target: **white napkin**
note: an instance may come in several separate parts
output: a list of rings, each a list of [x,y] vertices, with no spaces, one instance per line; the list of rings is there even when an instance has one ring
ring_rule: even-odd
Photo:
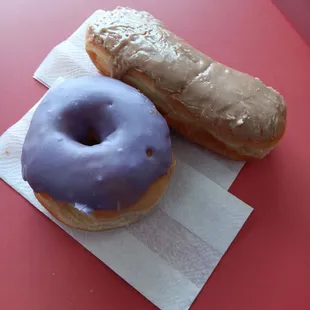
[[[19,121],[5,132],[0,138],[0,177],[42,212],[56,223],[159,308],[165,310],[179,310],[188,309],[252,211],[250,207],[225,190],[230,186],[241,168],[242,164],[226,160],[192,145],[179,138],[173,138],[173,146],[177,161],[175,171],[168,190],[152,213],[140,221],[126,228],[109,232],[95,233],[82,232],[68,228],[52,218],[38,202],[28,184],[22,180],[20,159],[23,141],[36,105]],[[53,49],[35,73],[35,77],[49,87],[61,76],[67,78],[85,74],[97,74],[83,51],[83,40],[84,24],[68,39]]]

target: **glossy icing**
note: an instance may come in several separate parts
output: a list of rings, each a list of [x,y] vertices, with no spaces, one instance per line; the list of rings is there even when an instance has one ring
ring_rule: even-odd
[[[286,107],[283,97],[274,89],[265,85],[261,80],[242,72],[235,70],[216,61],[199,51],[165,28],[164,24],[148,13],[128,8],[119,7],[111,11],[102,11],[101,15],[89,25],[88,39],[100,46],[111,55],[111,66],[112,76],[120,78],[130,70],[140,71],[152,79],[159,89],[167,91],[170,96],[180,101],[192,115],[183,121],[191,124],[194,128],[198,123],[202,130],[206,130],[219,140],[245,153],[253,153],[243,148],[250,143],[264,143],[279,139],[283,133],[286,121]],[[174,103],[167,99],[160,108],[173,119],[178,119],[182,116],[180,111],[174,111]],[[254,152],[261,152],[260,147]]]
[[[151,101],[135,89],[117,80],[105,77],[96,76],[94,77],[81,77],[65,81],[55,88],[49,91],[35,112],[25,139],[22,152],[22,167],[23,177],[29,184],[35,192],[41,192],[49,194],[54,200],[77,204],[77,208],[88,212],[93,209],[114,210],[125,208],[137,202],[151,184],[168,171],[172,160],[171,144],[168,125],[164,119],[157,111]]]
[[[98,43],[104,44],[105,47],[113,57],[111,67],[114,77],[121,77],[129,68],[136,68],[148,74],[160,88],[168,90],[172,92],[178,92],[200,73],[208,67],[212,60],[201,53],[164,28],[163,24],[146,11],[137,11],[133,9],[119,7],[111,11],[102,11],[102,13],[90,26],[90,31],[94,36]]]

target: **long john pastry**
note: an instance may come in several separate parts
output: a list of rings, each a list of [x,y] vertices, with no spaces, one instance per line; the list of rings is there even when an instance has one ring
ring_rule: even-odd
[[[119,7],[111,11],[102,11],[101,15],[88,26],[86,37],[86,50],[92,61],[101,74],[117,78],[138,89],[152,100],[158,109],[165,117],[169,125],[191,141],[211,150],[236,160],[245,160],[264,157],[276,146],[284,134],[286,125],[286,106],[282,96],[274,89],[265,85],[261,80],[228,67],[212,59],[188,44],[165,28],[161,22],[148,13],[127,8]]]

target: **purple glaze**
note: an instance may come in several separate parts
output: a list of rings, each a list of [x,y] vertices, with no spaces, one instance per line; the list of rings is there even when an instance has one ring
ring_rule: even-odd
[[[127,207],[138,201],[152,183],[168,171],[172,161],[172,154],[169,128],[164,118],[159,114],[151,101],[135,89],[117,80],[101,76],[81,77],[65,81],[55,88],[48,91],[45,97],[34,113],[22,150],[22,165],[23,177],[29,184],[35,192],[42,192],[46,193],[56,200],[76,204],[78,208],[87,210],[91,209],[114,210]],[[90,128],[99,139],[99,144],[90,146],[82,144],[87,141],[87,133]],[[153,154],[149,157],[146,153],[150,149]]]

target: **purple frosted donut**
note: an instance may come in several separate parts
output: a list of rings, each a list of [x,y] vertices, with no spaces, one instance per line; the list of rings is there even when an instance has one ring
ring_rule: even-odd
[[[151,101],[137,90],[117,80],[101,76],[88,76],[67,80],[49,91],[34,113],[22,150],[22,167],[23,177],[36,193],[46,193],[56,201],[75,204],[78,209],[82,205],[84,210],[121,210],[137,202],[140,198],[156,180],[167,172],[172,163],[172,154],[169,128],[164,118],[159,114]]]

